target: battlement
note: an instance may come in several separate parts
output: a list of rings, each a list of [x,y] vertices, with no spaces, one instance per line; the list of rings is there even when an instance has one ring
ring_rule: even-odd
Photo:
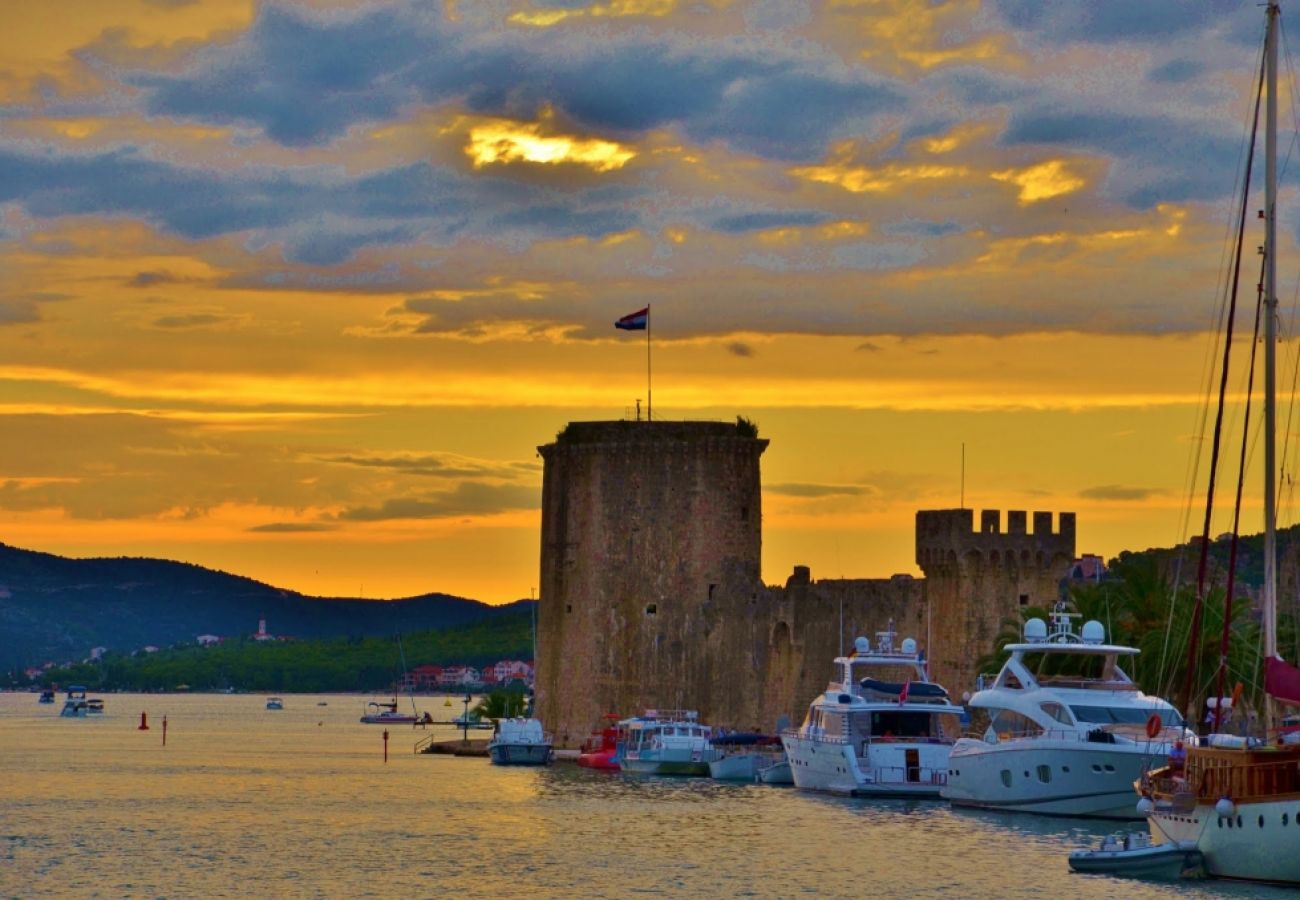
[[[1030,518],[1024,510],[1008,510],[1006,516],[1006,529],[1002,528],[1001,510],[982,510],[977,529],[972,509],[918,511],[916,515],[916,561],[928,575],[936,566],[956,564],[959,560],[982,559],[997,561],[1010,557],[1025,564],[1040,565],[1062,555],[1073,559],[1076,536],[1076,515],[1072,512],[1057,513],[1055,530],[1053,513],[1035,511]],[[1032,532],[1027,527],[1032,520]]]
[[[711,421],[659,421],[610,420],[606,421],[571,422],[558,434],[554,443],[537,447],[544,459],[560,451],[591,449],[605,452],[616,447],[631,451],[644,449],[660,452],[669,444],[689,444],[694,450],[726,447],[756,449],[761,453],[768,445],[768,439],[760,439],[735,422]]]

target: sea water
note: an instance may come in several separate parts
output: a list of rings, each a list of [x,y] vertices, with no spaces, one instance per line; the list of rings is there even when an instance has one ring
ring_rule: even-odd
[[[105,716],[69,720],[25,693],[0,695],[0,895],[16,897],[618,897],[647,895],[706,897],[1086,897],[1261,896],[1272,889],[1212,882],[1155,883],[1070,873],[1066,855],[1111,831],[1142,825],[957,811],[940,802],[852,800],[763,785],[723,784],[704,779],[660,779],[589,771],[564,762],[540,769],[490,766],[488,760],[413,753],[421,737],[459,735],[450,727],[389,726],[386,763],[382,727],[358,723],[367,698],[352,696],[284,695],[285,710],[267,711],[262,695],[107,695]],[[416,698],[416,707],[447,721],[464,708],[437,698]],[[139,730],[141,713],[147,713],[149,730]]]

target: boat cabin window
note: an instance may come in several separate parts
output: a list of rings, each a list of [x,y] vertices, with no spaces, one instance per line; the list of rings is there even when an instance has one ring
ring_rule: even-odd
[[[1041,709],[1056,721],[1067,726],[1073,726],[1074,723],[1070,715],[1062,704],[1055,702],[1045,702],[1039,705]]]
[[[818,722],[823,734],[830,736],[839,736],[844,734],[844,714],[840,713],[831,713],[823,711],[818,711]]]
[[[1164,726],[1181,727],[1184,723],[1180,714],[1172,709],[1156,710],[1138,707],[1110,707],[1075,705],[1071,704],[1070,709],[1080,722],[1107,725],[1111,724],[1144,725],[1153,713],[1159,714]]]
[[[990,727],[1002,738],[1031,737],[1041,735],[1044,730],[1038,723],[1021,713],[1007,709],[1002,709],[993,714]]]
[[[1003,671],[996,683],[996,687],[1017,690],[1022,690],[1023,686],[1018,676],[1008,668]]]
[[[936,714],[912,711],[885,711],[854,713],[854,733],[868,733],[873,739],[886,740],[891,738],[914,741],[952,741],[960,737],[959,713]]]
[[[1127,684],[1131,681],[1118,664],[1117,654],[1111,653],[1106,654],[1088,653],[1049,653],[1042,653],[1035,661],[1026,656],[1025,663],[1041,683],[1102,682],[1111,684],[1118,682]]]

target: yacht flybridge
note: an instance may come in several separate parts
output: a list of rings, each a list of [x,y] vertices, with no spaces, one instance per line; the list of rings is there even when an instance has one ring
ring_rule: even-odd
[[[930,682],[914,639],[907,639],[896,649],[892,627],[878,635],[874,648],[866,637],[856,638],[853,655],[835,658],[839,680],[830,682],[826,691],[813,700],[802,727],[783,732],[782,737],[794,783],[800,789],[853,795],[938,796],[945,778],[949,750],[960,733],[960,708],[951,703],[942,687]]]
[[[955,805],[1060,815],[1117,818],[1140,818],[1132,799],[1132,782],[1155,763],[1162,764],[1175,742],[1195,740],[1176,710],[1167,701],[1143,694],[1119,665],[1121,659],[1137,656],[1138,649],[1107,643],[1103,624],[1089,620],[1076,635],[1070,619],[1079,617],[1059,604],[1051,616],[1051,625],[1033,617],[1024,626],[1024,642],[1007,646],[1011,654],[991,688],[977,692],[969,702],[973,715],[988,722],[982,737],[959,739],[952,749],[943,796]]]

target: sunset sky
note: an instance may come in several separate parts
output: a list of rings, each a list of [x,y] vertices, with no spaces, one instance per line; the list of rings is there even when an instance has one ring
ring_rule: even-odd
[[[570,421],[627,417],[646,396],[645,334],[615,331],[614,319],[651,304],[656,418],[754,419],[764,437],[764,578],[778,583],[799,563],[819,577],[875,577],[913,571],[913,513],[960,504],[973,507],[1077,512],[1080,551],[1113,554],[1186,538],[1187,482],[1207,379],[1230,210],[1265,17],[1256,3],[849,0],[408,0],[63,0],[0,6],[0,542],[72,556],[153,556],[199,563],[312,594],[390,598],[438,590],[498,603],[527,596],[538,580],[541,461],[535,452]],[[1281,251],[1295,259],[1296,212],[1282,214]],[[1288,310],[1297,270],[1283,261],[1279,285]],[[1279,361],[1287,391],[1296,365],[1289,340]],[[1246,300],[1253,305],[1256,236],[1250,237]]]

